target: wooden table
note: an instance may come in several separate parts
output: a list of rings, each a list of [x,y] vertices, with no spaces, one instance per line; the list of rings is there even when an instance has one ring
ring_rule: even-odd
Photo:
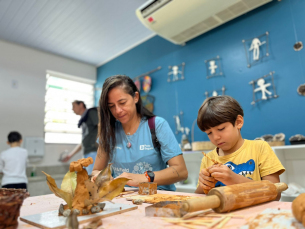
[[[152,229],[185,228],[178,226],[169,223],[158,217],[145,217],[145,207],[151,205],[143,203],[142,205],[138,205],[138,209],[127,212],[117,215],[112,216],[102,219],[103,225],[99,228],[127,229],[131,228],[136,229]],[[52,194],[48,195],[38,196],[26,198],[21,208],[20,216],[23,216],[41,213],[56,210],[58,209],[60,204],[65,202],[61,199]],[[250,219],[254,217],[261,212],[267,208],[284,209],[291,209],[291,202],[283,202],[274,201],[270,202],[247,208],[241,210],[233,211],[232,213],[245,216],[245,219],[239,219],[233,218],[225,225],[225,229],[233,228],[237,228],[243,225]],[[203,195],[187,193],[176,192],[160,191],[158,189],[158,193],[165,194],[183,195],[194,196],[203,196]],[[132,205],[132,201],[128,201],[124,198],[117,198],[112,201],[119,203],[122,203]],[[19,228],[27,228],[37,228],[23,222],[19,220]],[[81,228],[87,223],[81,224],[79,228]],[[198,228],[206,228],[203,226],[198,226]]]

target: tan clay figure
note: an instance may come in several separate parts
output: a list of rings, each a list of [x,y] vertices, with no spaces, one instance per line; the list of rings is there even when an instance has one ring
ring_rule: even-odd
[[[302,193],[296,198],[295,199],[292,203],[292,212],[295,218],[305,226],[305,193]]]
[[[93,163],[93,159],[90,157],[88,158],[84,158],[79,160],[75,162],[71,162],[70,165],[70,172],[77,172],[77,185],[75,191],[75,195],[73,199],[72,205],[73,209],[78,209],[82,214],[82,211],[85,207],[84,201],[89,198],[89,193],[86,187],[85,182],[85,181],[89,179],[88,173],[87,172],[85,168],[83,168]]]
[[[96,183],[91,181],[85,168],[89,165],[93,163],[93,159],[89,157],[87,158],[78,160],[70,163],[69,171],[65,176],[61,185],[61,188],[58,188],[56,182],[50,175],[43,172],[47,178],[47,183],[50,189],[56,196],[65,200],[67,204],[65,205],[61,204],[59,208],[59,214],[67,217],[72,214],[77,215],[84,215],[98,213],[104,209],[105,205],[104,201],[110,201],[121,193],[129,179],[125,178],[118,178],[114,180],[111,180],[111,164],[108,165],[107,168],[100,172],[100,182]],[[74,221],[69,220],[70,227]]]

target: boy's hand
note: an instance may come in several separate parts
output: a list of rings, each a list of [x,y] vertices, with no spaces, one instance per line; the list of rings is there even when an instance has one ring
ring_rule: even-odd
[[[215,187],[215,185],[217,181],[212,177],[211,176],[211,175],[208,169],[205,168],[201,170],[199,174],[199,186],[200,186],[202,190],[209,190]]]
[[[208,169],[211,174],[211,176],[215,178],[217,180],[225,184],[226,185],[230,185],[235,183],[237,183],[233,181],[236,179],[236,176],[240,176],[239,175],[233,172],[228,166],[224,165],[214,165],[208,168]]]

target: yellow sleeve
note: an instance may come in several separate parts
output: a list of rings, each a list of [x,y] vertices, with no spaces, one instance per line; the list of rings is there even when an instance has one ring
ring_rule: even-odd
[[[267,142],[263,141],[260,149],[259,164],[258,163],[260,174],[261,178],[262,177],[273,174],[280,171],[279,175],[286,171],[285,170],[285,169],[280,161],[272,149]]]

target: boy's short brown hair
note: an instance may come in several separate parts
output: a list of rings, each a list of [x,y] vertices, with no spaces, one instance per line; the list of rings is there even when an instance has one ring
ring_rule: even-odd
[[[215,96],[207,98],[203,103],[198,111],[197,122],[198,127],[203,131],[205,131],[211,128],[219,125],[226,122],[230,122],[234,126],[238,115],[244,116],[243,110],[239,103],[233,98],[229,96]]]

